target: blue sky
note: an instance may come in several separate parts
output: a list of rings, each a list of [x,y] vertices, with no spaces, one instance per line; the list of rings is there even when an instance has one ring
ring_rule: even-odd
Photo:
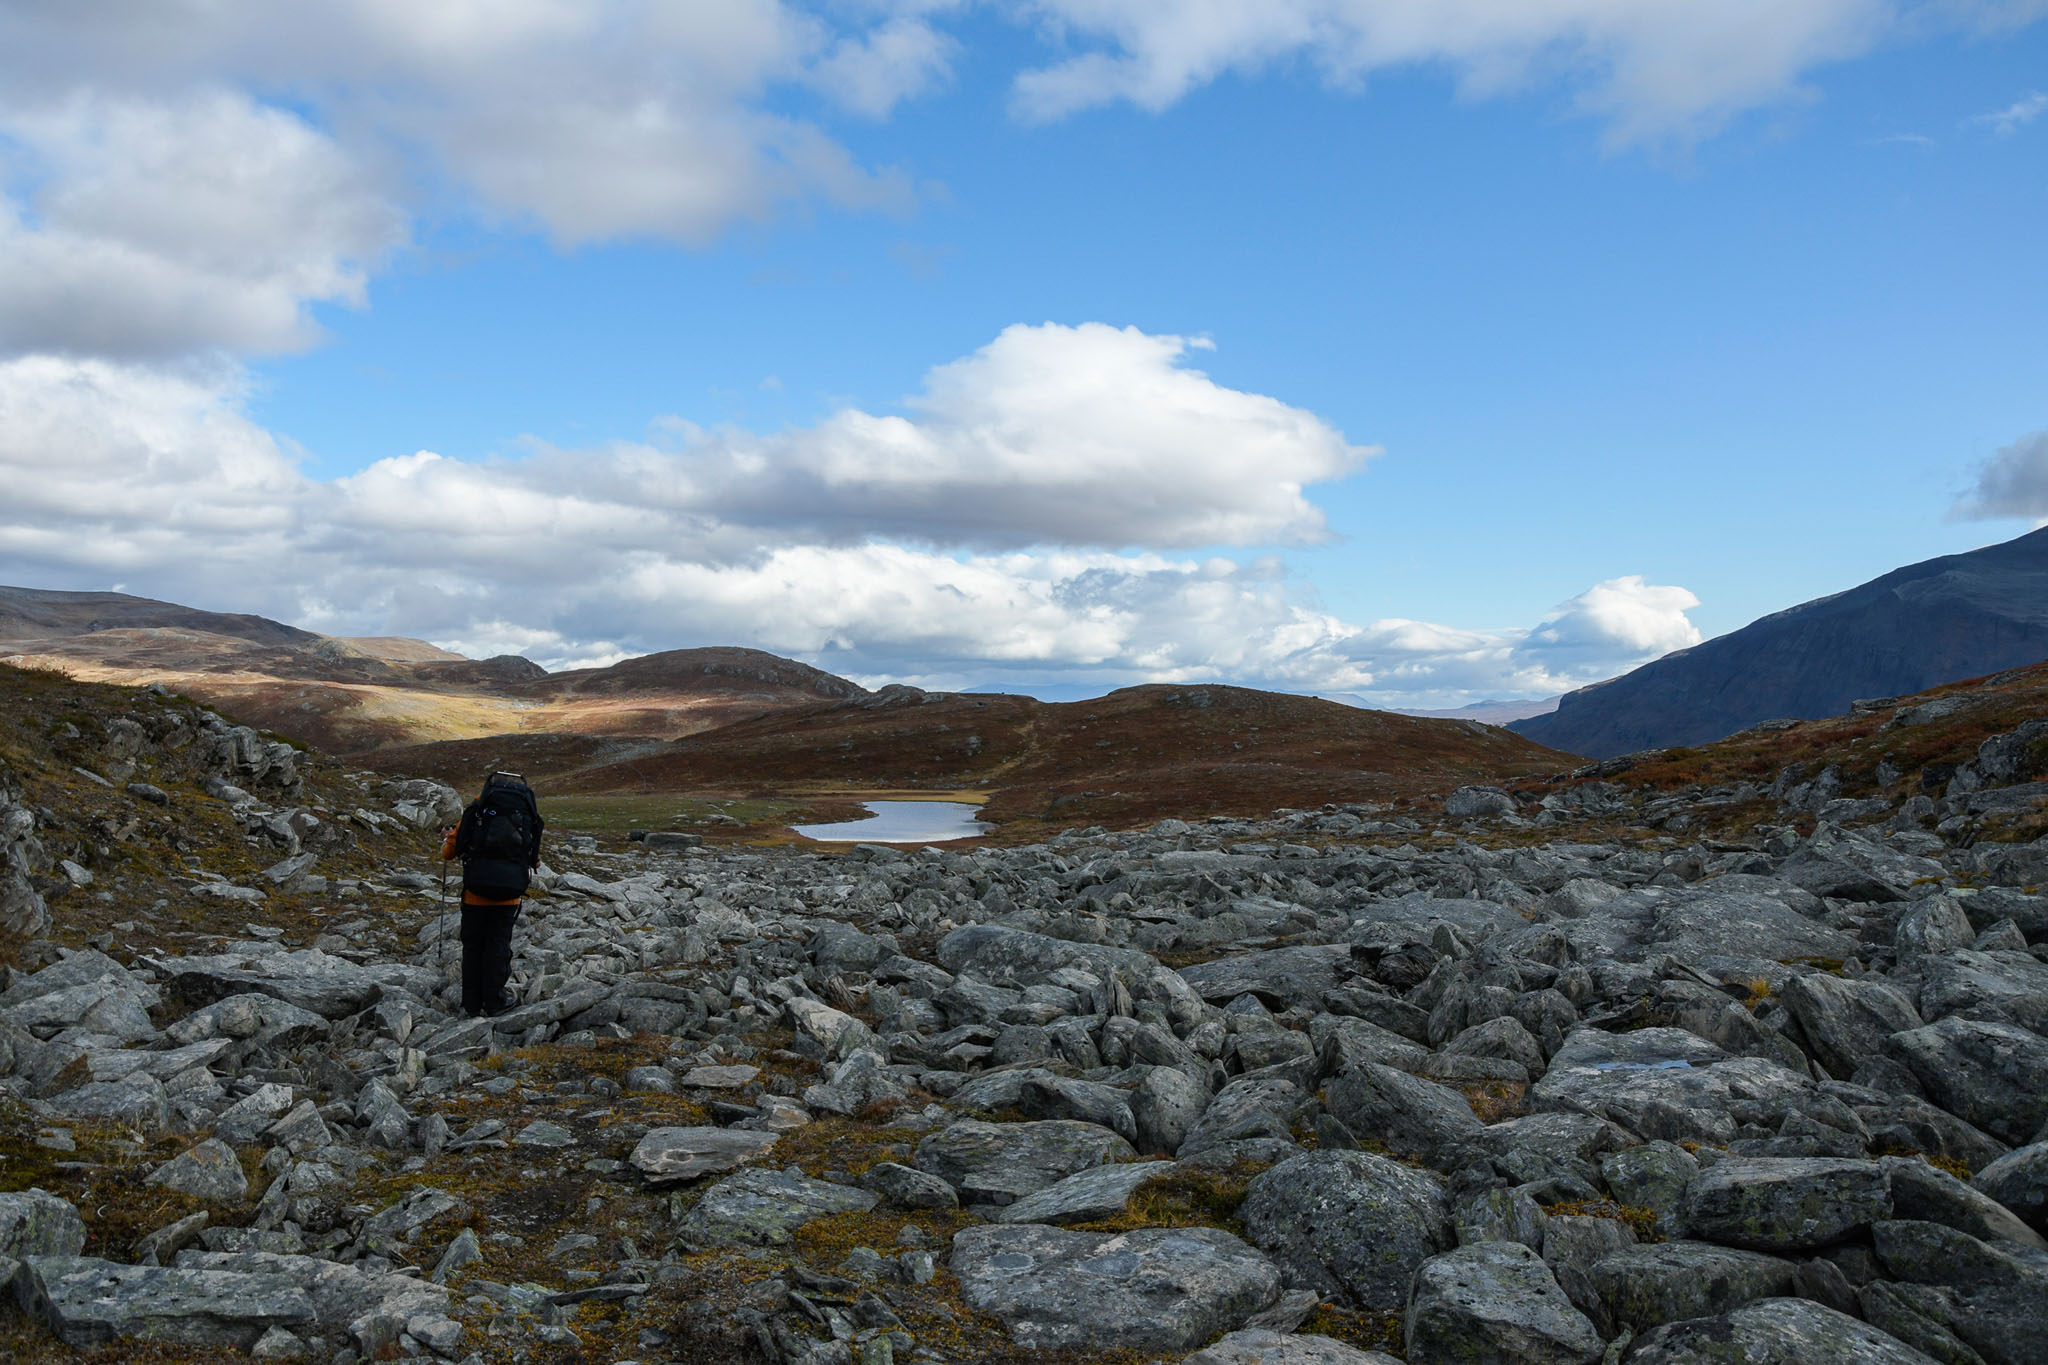
[[[28,493],[0,523],[0,570],[11,583],[134,591],[351,633],[416,633],[471,653],[513,648],[555,665],[698,643],[752,643],[861,677],[954,686],[1001,678],[1048,686],[1204,677],[1426,705],[1559,691],[1904,563],[2008,538],[2048,515],[2048,259],[2048,6],[1795,0],[1769,6],[1475,0],[1460,16],[1397,0],[1286,0],[1250,7],[1157,3],[710,5],[678,33],[656,5],[520,3],[485,34],[451,6],[433,32],[379,0],[335,1],[290,27],[256,7],[219,6],[166,40],[160,7],[90,31],[51,17],[0,19],[0,168],[0,470]]]

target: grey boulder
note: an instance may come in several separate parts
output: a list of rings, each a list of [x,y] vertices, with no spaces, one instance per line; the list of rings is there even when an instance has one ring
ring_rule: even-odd
[[[835,1213],[870,1211],[880,1200],[875,1193],[811,1179],[797,1172],[750,1169],[733,1174],[709,1187],[684,1218],[681,1229],[686,1239],[706,1246],[775,1245],[787,1242],[797,1229],[816,1218]]]
[[[212,1203],[232,1204],[241,1202],[248,1193],[248,1182],[236,1151],[217,1138],[209,1138],[160,1166],[148,1178],[148,1183]]]
[[[1472,1244],[1429,1259],[1416,1273],[1405,1325],[1406,1359],[1414,1365],[1585,1365],[1600,1358],[1604,1344],[1593,1323],[1573,1305],[1539,1255],[1518,1242],[1491,1241]]]
[[[1238,1212],[1250,1240],[1280,1262],[1290,1284],[1340,1298],[1367,1310],[1401,1308],[1416,1270],[1426,1259],[1454,1245],[1451,1218],[1442,1187],[1431,1176],[1389,1159],[1363,1152],[1318,1151],[1293,1158],[1253,1179]]]
[[[2034,1252],[1986,1242],[1941,1224],[1902,1219],[1875,1225],[1871,1241],[1879,1264],[1900,1283],[1896,1288],[1910,1296],[1916,1309],[1976,1351],[1990,1365],[2034,1365],[2048,1336],[2048,1259]]]
[[[941,1178],[954,1187],[965,1201],[1006,1204],[1048,1187],[1077,1172],[1107,1163],[1133,1160],[1138,1153],[1116,1133],[1093,1124],[1061,1120],[998,1124],[964,1119],[922,1139],[912,1160],[916,1168]]]
[[[1505,816],[1514,814],[1518,808],[1514,797],[1501,788],[1481,785],[1469,785],[1456,789],[1444,799],[1444,814],[1455,819],[1466,819]]]
[[[1819,972],[1791,978],[1779,996],[1813,1046],[1813,1056],[1837,1078],[1848,1080],[1862,1064],[1883,1055],[1885,1040],[1893,1033],[1920,1027],[1924,1023],[1912,1001],[1896,987],[1876,978],[1851,980]]]
[[[1760,1253],[1688,1240],[1627,1247],[1595,1262],[1587,1272],[1591,1285],[1616,1322],[1643,1330],[1670,1322],[1725,1313],[1760,1299],[1795,1295],[1798,1269],[1791,1261]]]
[[[969,1226],[954,1237],[950,1265],[969,1307],[1000,1317],[1020,1346],[1034,1350],[1130,1348],[1147,1351],[1186,1351],[1221,1331],[1237,1328],[1279,1298],[1281,1273],[1266,1257],[1226,1232],[1212,1228],[1147,1229],[1118,1235],[1084,1233],[1029,1224]]]
[[[34,1256],[77,1256],[83,1247],[86,1234],[79,1210],[61,1198],[36,1187],[23,1192],[0,1194],[0,1259]]]
[[[1221,1004],[1248,994],[1277,1009],[1296,1004],[1315,1004],[1349,972],[1351,953],[1347,944],[1285,947],[1228,956],[1181,969],[1179,974],[1203,1000]]]
[[[1158,966],[1157,960],[1142,951],[1076,942],[991,924],[970,924],[953,931],[937,945],[936,955],[941,966],[956,975],[967,970],[994,985],[1017,988],[1044,983],[1051,974],[1068,967],[1080,968],[1105,981],[1119,973],[1128,979],[1142,979]]]
[[[765,1153],[777,1142],[776,1133],[713,1127],[672,1127],[653,1129],[643,1136],[628,1159],[646,1178],[650,1185],[672,1184],[730,1170]]]
[[[1882,1161],[1889,1176],[1895,1218],[1940,1223],[1986,1241],[2006,1243],[2048,1253],[2048,1242],[2016,1213],[1990,1195],[1919,1159],[1887,1158]]]
[[[1220,1090],[1182,1141],[1180,1152],[1184,1157],[1227,1144],[1264,1139],[1290,1144],[1294,1126],[1313,1112],[1313,1101],[1302,1088],[1286,1077],[1263,1073],[1241,1076]]]
[[[374,1359],[393,1350],[402,1332],[431,1329],[447,1322],[448,1289],[398,1272],[378,1272],[310,1256],[252,1252],[232,1253],[189,1250],[179,1253],[176,1264],[179,1271],[284,1278],[303,1289],[311,1301],[315,1321],[322,1330],[347,1333],[361,1353]],[[455,1202],[437,1191],[421,1191],[413,1197],[423,1211]]]
[[[1694,1237],[1762,1252],[1822,1248],[1892,1216],[1892,1200],[1887,1172],[1879,1162],[1836,1158],[1727,1158],[1701,1171],[1689,1184],[1687,1224]]]
[[[1787,1099],[1810,1092],[1813,1082],[1759,1057],[1732,1058],[1718,1047],[1680,1028],[1654,1027],[1618,1035],[1585,1026],[1573,1031],[1551,1060],[1550,1069],[1528,1091],[1524,1101],[1531,1112],[1579,1112],[1601,1116],[1645,1138],[1724,1145],[1737,1135],[1731,1111],[1738,1099],[1760,1102]]]
[[[1932,1101],[1992,1136],[2013,1144],[2029,1143],[2048,1120],[2048,1040],[2016,1025],[1951,1017],[1891,1036],[1888,1047],[1912,1072]]]
[[[1976,1188],[1993,1198],[2038,1230],[2048,1229],[2048,1141],[2019,1148],[1997,1159],[1977,1172],[1973,1182]]]
[[[1463,1095],[1444,1086],[1377,1063],[1347,1070],[1329,1081],[1325,1097],[1330,1112],[1355,1134],[1369,1134],[1381,1140],[1395,1154],[1428,1158],[1457,1142],[1475,1137],[1483,1127]]]
[[[891,1204],[905,1209],[937,1209],[958,1207],[958,1197],[953,1187],[938,1177],[898,1163],[884,1162],[869,1168],[860,1178],[861,1187],[875,1193]]]
[[[1076,1120],[1109,1129],[1128,1141],[1136,1141],[1138,1132],[1126,1093],[1099,1083],[1041,1073],[1020,1085],[1017,1109],[1028,1118],[1046,1120]]]
[[[1143,1153],[1177,1154],[1212,1098],[1204,1085],[1173,1066],[1153,1066],[1129,1094],[1128,1104],[1136,1126],[1135,1146]]]
[[[332,1020],[372,1005],[382,995],[383,985],[369,970],[314,948],[291,951],[271,949],[155,960],[150,963],[166,978],[165,995],[190,1007],[200,1007],[237,994],[254,992],[270,995]]]
[[[1777,1298],[1758,1301],[1725,1315],[1689,1320],[1660,1327],[1641,1339],[1628,1357],[1629,1365],[1936,1365],[1931,1358],[1877,1328],[1848,1315],[1800,1298]]]

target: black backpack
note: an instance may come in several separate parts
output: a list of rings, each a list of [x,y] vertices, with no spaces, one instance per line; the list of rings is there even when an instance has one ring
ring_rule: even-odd
[[[458,828],[456,850],[464,863],[463,884],[465,889],[496,900],[523,896],[528,887],[531,869],[538,864],[544,826],[533,792],[523,780],[495,774],[487,780],[481,795],[466,808]]]

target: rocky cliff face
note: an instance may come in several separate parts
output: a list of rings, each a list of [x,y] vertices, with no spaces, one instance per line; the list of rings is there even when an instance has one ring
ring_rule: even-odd
[[[445,820],[456,794],[427,781],[366,788],[310,755],[292,762],[198,719],[186,745],[141,701],[99,718],[71,706],[71,767],[22,761],[9,789],[54,851],[73,828],[104,833],[88,881],[29,867],[55,923],[0,975],[0,1265],[23,1314],[0,1321],[0,1353],[31,1360],[145,1340],[150,1359],[546,1361],[1144,1361],[1193,1350],[1195,1365],[1757,1360],[2033,1362],[2048,1318],[2048,840],[2018,842],[2048,808],[2040,727],[1985,736],[1934,791],[1898,772],[1861,798],[1832,783],[1644,790],[1621,771],[1528,797],[1477,787],[1405,812],[1363,805],[1062,835],[1015,849],[705,850],[686,839],[556,842],[520,925],[510,1013],[457,1017],[452,918],[390,832]],[[142,825],[195,832],[168,878],[118,852]],[[356,835],[315,840],[313,799]],[[118,759],[152,782],[112,787],[101,770]],[[1893,737],[1938,723],[1901,712]],[[199,776],[226,762],[247,785]]]
[[[2048,656],[2048,528],[1996,546],[1901,568],[1862,586],[1763,618],[1742,629],[1664,657],[1616,679],[1567,694],[1553,714],[1516,721],[1508,727],[1550,747],[1601,758],[1634,751],[1712,741],[1767,719],[1839,715],[1855,700],[1916,693],[1942,683],[2035,663]]]

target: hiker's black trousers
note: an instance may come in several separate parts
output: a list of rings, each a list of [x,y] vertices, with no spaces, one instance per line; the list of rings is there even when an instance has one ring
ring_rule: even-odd
[[[521,905],[515,903],[507,906],[477,906],[465,904],[462,908],[460,934],[463,951],[462,968],[463,1010],[472,1014],[498,1006],[511,971],[513,930]]]

